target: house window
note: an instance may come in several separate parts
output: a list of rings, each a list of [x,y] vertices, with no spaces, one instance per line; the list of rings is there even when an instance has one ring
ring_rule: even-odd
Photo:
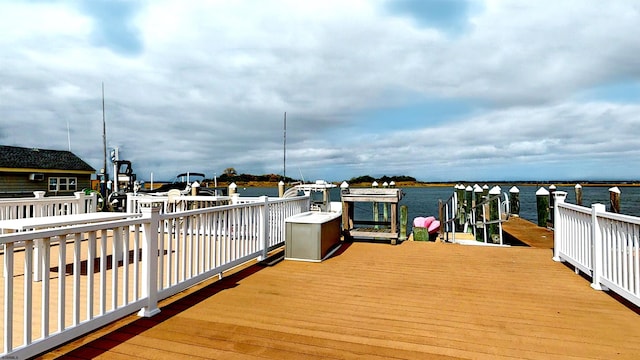
[[[49,177],[49,191],[57,192],[58,191],[77,191],[77,178],[73,177]]]

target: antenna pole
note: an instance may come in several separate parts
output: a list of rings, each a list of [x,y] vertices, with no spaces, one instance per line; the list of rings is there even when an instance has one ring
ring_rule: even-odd
[[[107,161],[106,133],[105,109],[104,94],[104,84],[102,81],[102,109],[103,131],[103,158],[104,162],[103,167],[104,175],[105,187],[108,180]]]
[[[286,181],[286,111],[284,114],[284,135],[283,144],[284,148],[283,155],[283,169],[284,173],[283,176]]]
[[[68,142],[68,151],[71,152],[71,148],[70,133],[69,121],[67,118],[67,126]]]

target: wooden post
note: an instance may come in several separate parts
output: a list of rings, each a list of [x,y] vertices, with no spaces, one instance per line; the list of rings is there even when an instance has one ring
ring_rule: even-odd
[[[443,238],[444,240],[444,232],[446,221],[445,217],[444,216],[444,209],[443,202],[440,198],[438,201],[438,218],[440,222],[441,225],[439,231],[441,241]]]
[[[575,193],[576,201],[576,205],[582,206],[582,187],[580,184],[576,184],[575,187]]]
[[[351,240],[350,231],[353,226],[353,206],[350,206],[349,202],[342,200],[342,229],[343,239],[348,241]],[[349,185],[346,181],[342,181],[344,182],[340,186],[341,190],[341,194],[349,194]]]
[[[464,191],[465,187],[461,184],[456,184],[455,189],[456,195],[458,200],[456,205],[456,213],[458,217],[458,224],[454,224],[458,227],[458,230],[461,230],[463,225],[464,225],[465,220],[464,207]]]
[[[610,195],[610,211],[616,213],[620,213],[620,198],[621,192],[619,188],[617,187],[613,187],[609,189]]]
[[[380,221],[379,220],[379,208],[378,203],[374,201],[375,202],[372,202],[373,221],[376,222]],[[373,188],[377,188],[379,186],[378,185],[377,181],[373,181],[372,186]],[[374,227],[375,229],[379,229],[379,225],[375,223]]]
[[[469,185],[465,188],[464,197],[464,204],[465,222],[469,222],[471,219],[472,206],[473,198],[473,188]],[[471,226],[467,226],[467,232],[471,232],[473,231]]]
[[[547,222],[549,218],[549,191],[543,188],[545,187],[540,187],[536,192],[537,211],[538,221],[538,226],[543,227],[547,227]]]
[[[407,205],[401,205],[400,208],[400,230],[399,241],[403,241],[407,239],[407,233],[408,213],[408,209]]]
[[[517,216],[519,216],[520,207],[519,194],[519,190],[516,186],[512,186],[509,191],[509,193],[510,215]]]
[[[382,203],[383,209],[383,220],[384,222],[388,222],[389,220],[389,214],[390,204],[388,203]],[[387,182],[384,182],[383,184],[383,188],[387,188],[389,186]]]
[[[482,203],[483,199],[483,188],[478,185],[474,186],[474,199],[475,197],[474,205],[476,206],[475,210],[475,223],[474,225],[475,237],[477,241],[482,241],[483,238],[484,228],[482,220],[483,213],[482,211],[483,207],[478,207],[478,205]]]
[[[228,185],[228,195],[230,196],[236,193],[237,186],[233,181],[232,183]]]
[[[282,181],[281,180],[278,184],[278,196],[282,198],[284,196],[285,188],[285,183]]]
[[[495,221],[499,220],[499,209],[501,189],[499,186],[494,186],[489,192],[489,197],[496,197],[494,200],[490,201],[489,205],[490,211],[489,221]],[[497,223],[493,223],[489,225],[489,230],[488,237],[491,243],[500,243],[500,238],[499,227]]]

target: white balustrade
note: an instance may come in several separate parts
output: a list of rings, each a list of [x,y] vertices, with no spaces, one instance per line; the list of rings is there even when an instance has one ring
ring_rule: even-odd
[[[160,312],[157,302],[213,276],[221,276],[224,271],[248,261],[265,258],[269,250],[284,245],[285,218],[308,210],[311,202],[308,197],[270,200],[266,196],[249,204],[226,205],[174,212],[162,213],[163,201],[150,201],[138,203],[143,216],[105,222],[12,233],[0,235],[2,248],[3,274],[0,279],[2,289],[3,327],[0,332],[3,338],[3,347],[0,356],[20,358],[31,357],[135,312],[142,316],[152,316]],[[42,281],[36,283],[33,278],[34,261],[33,244],[35,240],[43,242]]]
[[[575,205],[565,203],[566,193],[557,190],[554,194],[555,200],[554,261],[565,261],[573,265],[577,272],[580,271],[592,277],[592,288],[599,290],[610,290],[615,292],[636,305],[640,307],[640,218],[636,217],[607,212],[603,204],[593,204],[591,209]]]
[[[35,198],[14,198],[0,199],[0,220],[16,219],[47,216],[74,214],[93,212],[97,212],[97,197],[95,193],[87,194],[83,192],[77,192],[72,196],[60,196],[44,197],[44,192],[35,192]]]

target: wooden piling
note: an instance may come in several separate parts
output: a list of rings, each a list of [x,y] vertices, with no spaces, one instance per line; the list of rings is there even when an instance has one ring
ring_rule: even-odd
[[[466,220],[464,209],[464,191],[465,187],[461,184],[457,184],[455,187],[455,190],[457,198],[457,205],[456,214],[459,214],[458,219],[457,230],[462,230],[462,228]]]
[[[282,181],[281,180],[278,184],[278,191],[279,197],[283,197],[284,196],[285,188],[285,183]]]
[[[549,187],[549,201],[548,199],[549,205],[549,224],[547,225],[549,228],[553,228],[555,220],[554,217],[555,212],[554,211],[554,205],[555,203],[554,194],[556,190],[556,186],[552,184]]]
[[[544,187],[540,187],[536,192],[537,212],[538,222],[538,226],[542,227],[546,227],[549,216],[549,192]]]
[[[499,186],[494,186],[489,192],[489,196],[498,196],[495,200],[490,202],[489,205],[490,221],[495,221],[499,220],[499,206],[501,190]],[[499,231],[499,227],[497,223],[493,223],[489,225],[488,240],[493,243],[499,243],[499,239],[500,235]]]
[[[621,192],[619,188],[617,187],[613,187],[609,189],[610,195],[610,211],[616,213],[620,213],[620,198]]]
[[[407,233],[408,213],[408,209],[407,205],[401,205],[400,208],[400,228],[399,241],[403,241],[407,239]]]
[[[582,193],[582,187],[580,184],[576,184],[575,187],[575,193],[576,201],[576,205],[582,206],[582,198],[583,200]]]
[[[379,206],[378,202],[374,201],[372,203],[373,221],[377,223],[379,220]],[[377,188],[379,186],[378,185],[377,181],[373,181],[372,186],[373,188]],[[375,223],[374,228],[375,229],[379,229],[379,225]]]
[[[475,211],[476,213],[475,222],[474,227],[475,225],[475,232],[476,236],[475,237],[477,241],[483,241],[484,234],[484,228],[481,221],[481,218],[483,214],[482,207],[478,208],[477,205],[481,204],[483,200],[483,189],[477,184],[474,188],[474,197],[475,199],[474,204],[476,207]]]
[[[519,190],[516,186],[512,186],[509,191],[509,193],[510,215],[517,216],[519,216],[520,207],[519,194]]]

